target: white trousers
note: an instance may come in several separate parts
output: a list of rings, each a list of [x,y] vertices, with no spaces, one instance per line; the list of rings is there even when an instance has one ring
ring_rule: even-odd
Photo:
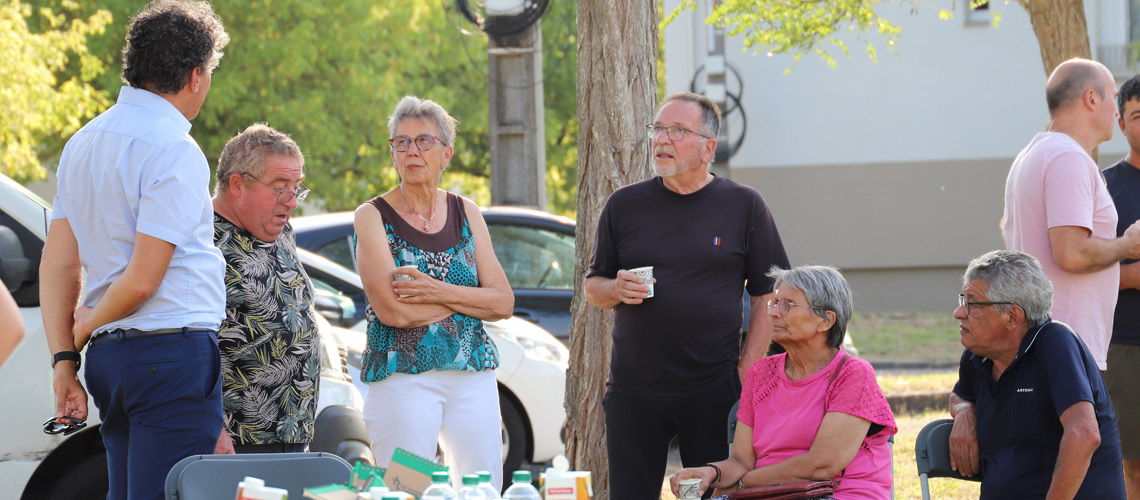
[[[492,472],[492,485],[502,491],[501,419],[495,371],[467,372],[433,370],[414,375],[395,373],[383,381],[370,383],[364,406],[364,419],[371,441],[371,447],[379,466],[386,467],[397,447],[429,459],[436,457],[437,442],[444,454],[445,464],[449,467],[452,485],[458,489],[463,475],[485,470]]]

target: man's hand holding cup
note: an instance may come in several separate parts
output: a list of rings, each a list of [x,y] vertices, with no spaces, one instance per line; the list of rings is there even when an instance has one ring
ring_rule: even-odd
[[[646,299],[653,297],[655,279],[652,276],[652,267],[644,267],[631,270],[619,270],[615,282],[615,292],[622,303],[633,305],[640,304]]]

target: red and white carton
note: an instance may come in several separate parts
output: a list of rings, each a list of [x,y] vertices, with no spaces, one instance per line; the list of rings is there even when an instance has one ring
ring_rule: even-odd
[[[543,474],[541,482],[541,490],[544,500],[592,500],[592,492],[591,475],[589,471],[567,471],[569,465],[564,456],[555,457],[554,463],[555,467],[549,469]]]

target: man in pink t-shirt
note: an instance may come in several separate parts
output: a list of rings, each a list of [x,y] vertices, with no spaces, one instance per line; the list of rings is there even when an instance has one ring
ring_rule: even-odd
[[[1106,370],[1106,357],[1119,284],[1119,260],[1140,257],[1140,225],[1132,225],[1121,238],[1116,238],[1117,213],[1096,164],[1089,153],[1101,143],[1111,139],[1117,114],[1114,99],[1116,92],[1113,74],[1099,62],[1073,58],[1059,65],[1050,77],[1046,87],[1046,97],[1051,119],[1048,131],[1037,134],[1013,162],[1006,183],[1003,235],[1007,248],[1024,251],[1038,258],[1054,286],[1053,318],[1070,325],[1090,349],[1100,370]]]

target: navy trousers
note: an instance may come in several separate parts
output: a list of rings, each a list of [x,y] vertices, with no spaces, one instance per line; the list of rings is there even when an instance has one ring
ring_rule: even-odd
[[[741,389],[734,373],[729,380],[703,394],[679,400],[661,401],[624,394],[608,393],[603,399],[609,464],[610,498],[621,500],[659,500],[667,463],[670,443],[676,436],[683,467],[691,467],[728,458],[727,419],[730,409],[739,398]],[[712,492],[711,487],[706,493],[706,499]]]
[[[90,394],[100,412],[102,438],[107,451],[109,480],[108,500],[163,500],[166,475],[175,463],[189,455],[213,453],[223,425],[221,390],[220,357],[215,333],[198,331],[186,333],[101,342],[88,346],[85,379]]]

